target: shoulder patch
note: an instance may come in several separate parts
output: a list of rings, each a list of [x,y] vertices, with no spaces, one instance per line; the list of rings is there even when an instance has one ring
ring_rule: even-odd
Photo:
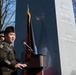
[[[4,47],[1,43],[0,48],[2,49]]]

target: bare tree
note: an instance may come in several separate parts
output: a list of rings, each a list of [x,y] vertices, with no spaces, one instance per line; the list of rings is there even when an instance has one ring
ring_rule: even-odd
[[[0,30],[4,29],[9,25],[15,25],[15,16],[16,4],[16,0],[1,0],[1,6],[0,4],[1,8],[1,17],[2,23],[0,25]]]

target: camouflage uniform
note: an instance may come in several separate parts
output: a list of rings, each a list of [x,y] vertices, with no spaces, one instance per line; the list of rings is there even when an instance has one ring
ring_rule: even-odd
[[[14,48],[7,43],[7,42],[4,41],[0,43],[0,75],[12,75],[12,73],[14,73],[16,69],[15,68],[16,63],[17,64],[15,55]]]

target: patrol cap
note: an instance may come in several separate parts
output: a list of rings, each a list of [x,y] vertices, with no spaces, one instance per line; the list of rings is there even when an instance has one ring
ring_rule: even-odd
[[[14,27],[12,26],[10,26],[6,28],[4,32],[4,35],[9,33],[10,32],[15,32]]]

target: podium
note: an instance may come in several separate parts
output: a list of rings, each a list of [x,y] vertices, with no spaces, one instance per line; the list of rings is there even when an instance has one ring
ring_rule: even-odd
[[[44,70],[43,70],[46,65],[46,59],[45,55],[44,55],[38,54],[40,55],[34,55],[27,64],[27,67],[25,69],[25,74],[23,75],[44,75]]]

